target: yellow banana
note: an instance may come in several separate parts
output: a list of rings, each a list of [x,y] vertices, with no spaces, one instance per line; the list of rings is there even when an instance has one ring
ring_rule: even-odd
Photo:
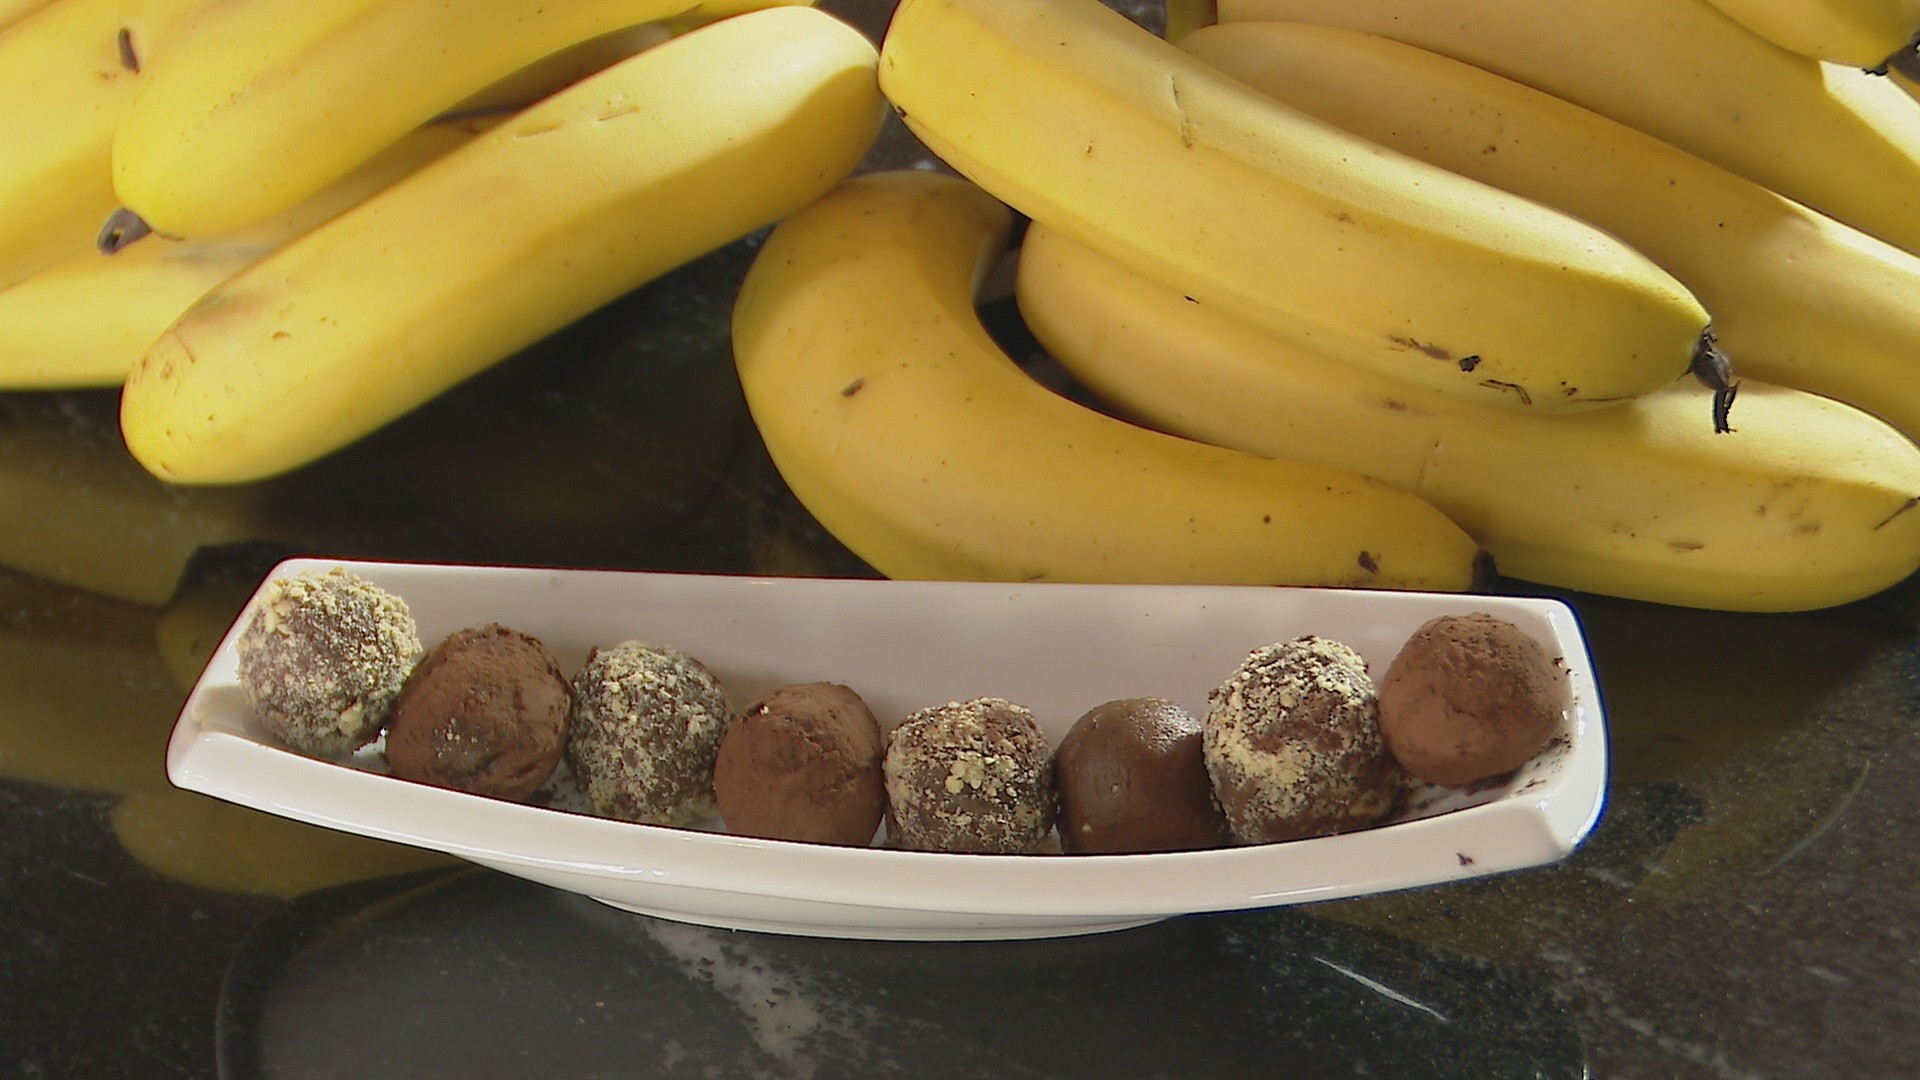
[[[0,0],[0,32],[25,19],[48,5],[52,0]]]
[[[1685,382],[1612,409],[1544,418],[1477,408],[1283,345],[1220,312],[1159,286],[1042,225],[1026,235],[1016,279],[1020,308],[1041,344],[1098,394],[1159,427],[1225,446],[1352,468],[1412,491],[1444,511],[1486,547],[1504,574],[1544,584],[1677,605],[1747,611],[1808,610],[1858,599],[1898,582],[1920,565],[1920,448],[1889,426],[1841,402],[1752,380],[1743,382],[1734,433],[1717,435],[1685,420],[1701,408],[1706,389]]]
[[[1703,0],[1588,0],[1560,5],[1528,0],[1450,0],[1445,4],[1400,0],[1219,0],[1220,21],[1297,21],[1332,25],[1379,34],[1465,61],[1588,108],[1668,142],[1909,251],[1920,252],[1920,110],[1886,79],[1793,54],[1749,32]]]
[[[1229,451],[1134,427],[1057,396],[1025,375],[998,349],[973,311],[973,289],[1001,253],[1012,216],[1005,207],[965,181],[925,171],[874,173],[850,181],[777,227],[748,272],[734,310],[735,356],[747,402],[777,468],[801,502],[848,547],[881,572],[896,578],[1320,584],[1459,590],[1471,583],[1477,549],[1457,527],[1415,497],[1347,471]]]
[[[541,4],[504,0],[445,3],[440,0],[224,0],[196,10],[167,54],[159,59],[112,142],[113,185],[122,203],[160,233],[189,236],[238,229],[285,210],[343,176],[385,146],[481,89],[551,53],[620,28],[666,19],[714,19],[791,0],[579,0]]]
[[[0,165],[0,289],[91,245],[104,216],[114,208],[109,159],[113,135],[154,53],[155,44],[197,0],[60,0],[0,33]]]
[[[1920,0],[1710,0],[1714,7],[1751,31],[1781,47],[1804,56],[1865,69],[1882,69],[1895,54],[1911,51],[1920,32]]]
[[[1381,37],[1312,24],[1239,22],[1198,29],[1181,46],[1228,74],[1294,108],[1395,150],[1568,212],[1624,239],[1675,275],[1711,309],[1720,343],[1744,375],[1837,397],[1920,435],[1920,258],[1854,230],[1669,145],[1574,105],[1452,59]]]
[[[121,385],[147,348],[192,304],[223,281],[278,248],[466,141],[478,131],[477,122],[432,124],[412,134],[327,190],[269,221],[235,233],[198,239],[159,238],[109,256],[88,248],[0,292],[0,389],[38,389]]]
[[[1315,348],[1462,398],[1541,413],[1573,410],[1650,391],[1684,375],[1700,346],[1708,315],[1685,289],[1635,250],[1568,216],[1387,151],[1264,99],[1094,0],[902,0],[882,44],[881,87],[912,129],[939,156],[1001,200],[1189,296]]]
[[[648,280],[806,204],[852,170],[877,132],[883,111],[874,76],[875,49],[857,30],[813,8],[789,7],[753,12],[694,30],[560,92],[273,254],[208,294],[151,348],[126,383],[121,427],[134,456],[161,478],[192,483],[244,481],[304,464],[367,433],[519,348]]]

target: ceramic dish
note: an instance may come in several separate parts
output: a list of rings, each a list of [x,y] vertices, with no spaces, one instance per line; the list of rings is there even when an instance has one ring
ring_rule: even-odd
[[[1485,610],[1518,623],[1570,666],[1575,708],[1551,746],[1515,773],[1469,790],[1425,789],[1402,816],[1365,831],[1286,843],[1183,853],[1107,856],[980,856],[808,845],[626,823],[559,809],[489,799],[382,776],[377,752],[333,762],[281,748],[255,725],[236,682],[235,623],[186,701],[168,747],[168,772],[175,785],[300,821],[436,850],[636,912],[719,927],[858,938],[966,939],[1038,937],[1114,929],[1183,914],[1261,908],[1405,889],[1551,863],[1572,851],[1599,818],[1606,779],[1606,734],[1590,659],[1574,613],[1557,600],[1289,588],[891,582],[293,560],[274,569],[273,577],[342,564],[408,601],[427,645],[454,630],[496,621],[542,638],[571,671],[593,647],[633,638],[675,646],[703,660],[720,677],[736,707],[778,683],[830,680],[854,687],[886,724],[921,706],[991,694],[1027,704],[1055,741],[1091,706],[1116,697],[1163,695],[1202,715],[1208,693],[1256,646],[1313,632],[1349,643],[1378,676],[1413,629],[1434,615]]]

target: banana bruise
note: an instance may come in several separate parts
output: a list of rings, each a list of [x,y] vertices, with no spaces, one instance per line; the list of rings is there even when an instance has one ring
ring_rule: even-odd
[[[1183,39],[1182,48],[1284,104],[1405,154],[1578,216],[1636,246],[1690,288],[1714,312],[1714,332],[1741,375],[1836,397],[1874,413],[1915,435],[1920,429],[1920,257],[1888,245],[1683,151],[1590,111],[1455,60],[1382,37],[1315,24],[1239,22],[1203,28]]]
[[[192,307],[146,354],[126,383],[121,427],[134,457],[159,477],[185,483],[237,482],[268,476],[305,464],[356,439],[524,346],[663,273],[803,206],[853,170],[877,132],[884,111],[874,76],[875,49],[856,29],[812,8],[782,6],[723,20],[641,53],[536,105],[231,278]]]
[[[1714,7],[1752,32],[1785,49],[1807,57],[1865,69],[1883,69],[1896,53],[1911,50],[1920,31],[1920,0],[1822,0],[1816,3],[1805,0],[1710,0]]]
[[[737,300],[732,327],[736,361],[749,407],[777,469],[803,505],[847,547],[881,572],[894,578],[1325,585],[1461,590],[1473,581],[1477,548],[1458,528],[1416,497],[1348,471],[1224,450],[1132,426],[1055,395],[1018,369],[992,340],[973,310],[973,289],[1001,254],[1012,216],[1003,205],[963,180],[913,170],[856,177],[777,227],[754,262]]]
[[[1302,116],[1238,84],[1094,0],[902,0],[882,44],[881,86],[909,126],[938,156],[998,198],[1178,291],[1317,350],[1463,399],[1524,412],[1574,412],[1651,391],[1682,377],[1700,348],[1709,316],[1686,289],[1628,245],[1568,216],[1391,152]]]
[[[43,8],[0,34],[0,185],[0,289],[91,246],[102,220],[114,208],[110,165],[113,134],[156,55],[157,45],[197,0],[66,0]]]
[[[796,0],[705,0],[690,7],[681,0],[582,0],[536,5],[507,0],[444,3],[437,0],[225,0],[195,10],[164,57],[160,57],[112,141],[112,184],[121,202],[159,233],[182,236],[222,232],[250,225],[291,207],[342,177],[401,136],[540,58],[613,31],[664,19],[711,20]]]
[[[479,129],[471,122],[432,124],[408,136],[341,181],[283,214],[239,232],[196,239],[155,238],[109,256],[88,248],[0,292],[0,391],[120,386],[149,346],[201,297],[238,272],[367,197],[470,140]]]
[[[1577,104],[1679,147],[1910,252],[1920,253],[1920,111],[1887,79],[1791,53],[1746,30],[1704,0],[1587,0],[1574,4],[1545,4],[1530,0],[1451,0],[1444,4],[1383,0],[1219,0],[1220,22],[1298,20],[1378,34],[1452,57]]]
[[[1094,392],[1147,424],[1246,452],[1307,459],[1358,470],[1419,494],[1459,523],[1489,551],[1503,574],[1542,584],[1676,605],[1742,611],[1786,611],[1826,607],[1865,597],[1907,577],[1920,563],[1920,449],[1893,428],[1860,411],[1818,395],[1746,380],[1735,433],[1718,435],[1680,419],[1700,409],[1708,390],[1686,382],[1615,408],[1573,416],[1531,417],[1473,407],[1298,350],[1137,274],[1038,224],[1025,235],[1016,282],[1020,310],[1040,342]]]

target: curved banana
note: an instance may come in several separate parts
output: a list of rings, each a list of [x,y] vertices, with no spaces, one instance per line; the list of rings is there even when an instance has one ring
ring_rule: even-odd
[[[1011,206],[1184,293],[1275,333],[1463,399],[1540,413],[1575,410],[1657,389],[1685,373],[1700,347],[1708,315],[1681,285],[1628,246],[1570,217],[1396,154],[1299,115],[1234,82],[1094,0],[902,0],[882,44],[881,86],[909,126],[941,158]]]
[[[216,286],[283,245],[472,138],[477,128],[473,123],[434,124],[413,133],[351,175],[293,209],[244,231],[200,239],[158,238],[110,256],[88,248],[0,292],[0,390],[120,386],[147,349],[189,307]]]
[[[104,216],[115,206],[110,169],[112,137],[153,55],[154,46],[197,0],[60,0],[0,34],[0,159],[0,289],[91,246]]]
[[[1688,286],[1714,313],[1714,331],[1744,375],[1841,398],[1920,436],[1920,257],[1874,239],[1704,161],[1602,116],[1466,64],[1382,37],[1313,24],[1240,22],[1198,29],[1181,46],[1235,78],[1305,113],[1401,152],[1580,217],[1634,245]]]
[[[1677,605],[1744,611],[1808,610],[1858,599],[1898,582],[1920,565],[1920,449],[1889,425],[1831,399],[1749,380],[1743,383],[1736,432],[1719,436],[1682,420],[1701,408],[1706,389],[1684,383],[1615,408],[1573,416],[1535,417],[1475,408],[1283,345],[1205,305],[1196,304],[1038,224],[1025,237],[1016,282],[1020,309],[1043,346],[1097,394],[1153,424],[1216,444],[1352,468],[1421,495],[1482,542],[1503,574],[1544,584]]]
[[[121,202],[156,231],[178,237],[223,232],[258,222],[311,196],[398,139],[469,96],[550,53],[618,29],[669,18],[685,21],[711,20],[792,0],[577,0],[539,5],[503,0],[446,3],[435,0],[226,0],[199,8],[154,68],[112,141],[113,186]]]
[[[1593,110],[1679,147],[1895,245],[1920,254],[1920,110],[1886,79],[1790,53],[1754,35],[1703,0],[1586,0],[1571,4],[1546,4],[1531,0],[1450,0],[1445,4],[1386,0],[1219,0],[1220,21],[1307,21],[1375,33],[1464,61]]]
[[[642,283],[808,203],[853,169],[878,130],[884,111],[874,78],[874,47],[859,31],[815,9],[771,8],[717,22],[655,47],[553,96],[271,255],[207,295],[147,351],[124,388],[121,427],[134,457],[161,478],[192,483],[244,481],[291,469],[347,444],[476,372]]]
[[[4,31],[15,24],[22,21],[48,5],[52,0],[0,0],[0,31]]]
[[[1751,31],[1781,47],[1804,56],[1865,69],[1883,69],[1895,54],[1912,49],[1920,32],[1920,0],[1711,0],[1713,6]]]
[[[1477,549],[1457,527],[1414,496],[1343,470],[1228,451],[1133,427],[1057,396],[1022,373],[995,344],[973,311],[973,288],[1000,255],[1012,218],[1004,206],[964,181],[924,171],[874,173],[850,181],[777,227],[747,275],[734,310],[735,357],[750,410],[779,471],[801,502],[850,549],[889,577],[925,578],[1356,585],[1459,591],[1471,583]]]

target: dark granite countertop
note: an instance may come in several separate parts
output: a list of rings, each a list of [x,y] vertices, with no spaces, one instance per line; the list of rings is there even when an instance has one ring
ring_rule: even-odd
[[[1118,933],[1034,942],[905,945],[755,935],[652,920],[434,855],[308,827],[170,788],[161,755],[185,687],[259,575],[283,553],[813,575],[869,574],[792,501],[747,421],[725,346],[726,304],[754,249],[749,240],[669,275],[348,450],[291,476],[235,489],[168,489],[139,472],[119,447],[112,393],[0,394],[0,1071],[24,1077],[865,1077],[869,1076],[1898,1077],[1920,1074],[1920,672],[1920,581],[1843,609],[1789,616],[1732,616],[1563,593],[1585,623],[1610,716],[1613,768],[1605,819],[1564,864],[1478,882],[1281,910],[1185,918]],[[870,164],[906,165],[920,153],[895,126]],[[834,5],[878,33],[882,4]]]

